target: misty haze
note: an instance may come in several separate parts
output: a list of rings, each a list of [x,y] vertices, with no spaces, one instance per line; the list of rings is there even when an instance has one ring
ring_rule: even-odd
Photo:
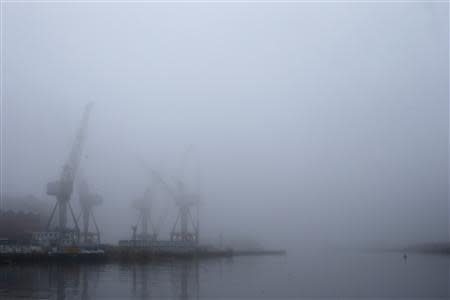
[[[1,2],[1,175],[0,228],[0,299],[31,299],[271,298],[401,298],[448,299],[450,290],[449,185],[449,3],[439,2],[393,3],[385,2],[183,2],[43,2],[33,1]]]

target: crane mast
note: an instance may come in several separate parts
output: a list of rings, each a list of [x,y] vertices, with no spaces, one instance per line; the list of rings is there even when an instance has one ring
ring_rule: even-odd
[[[154,226],[151,219],[152,202],[154,198],[154,193],[152,188],[146,188],[144,195],[140,198],[135,200],[134,204],[135,208],[140,211],[140,227],[141,233],[138,239],[147,240],[157,240],[158,230]],[[151,234],[150,231],[150,226],[151,228]]]
[[[83,224],[82,229],[82,234],[81,234],[84,244],[94,244],[95,238],[98,245],[100,242],[100,232],[96,222],[93,210],[94,207],[99,205],[103,202],[103,198],[99,195],[91,192],[87,183],[85,180],[81,180],[81,183],[79,180],[78,189],[79,201],[81,209],[81,213],[78,218],[82,217]],[[92,234],[89,230],[90,225],[90,221],[92,221],[95,227],[96,232]]]

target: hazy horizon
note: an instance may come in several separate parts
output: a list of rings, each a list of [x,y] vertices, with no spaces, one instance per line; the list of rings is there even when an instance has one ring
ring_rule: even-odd
[[[111,4],[3,3],[3,72],[1,196],[33,194],[53,205],[56,199],[45,194],[46,183],[57,179],[70,150],[86,103],[94,102],[79,174],[88,179],[91,189],[103,196],[104,202],[95,211],[104,241],[110,243],[129,238],[138,214],[131,201],[143,195],[150,179],[139,161],[144,160],[170,178],[179,176],[182,157],[188,146],[192,148],[184,173],[192,189],[196,189],[197,165],[201,168],[201,237],[212,240],[240,236],[254,239],[266,246],[292,249],[311,244],[395,244],[449,240],[448,168],[449,122],[449,42],[448,3],[362,3],[358,4],[266,3]],[[173,223],[175,207],[171,205],[171,212],[165,224],[163,239]],[[152,212],[155,220],[162,214],[161,204]],[[160,193],[160,204],[171,200]],[[76,193],[71,200],[77,208]]]

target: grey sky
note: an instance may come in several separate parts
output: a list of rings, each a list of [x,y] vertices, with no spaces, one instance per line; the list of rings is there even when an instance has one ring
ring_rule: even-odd
[[[168,174],[176,174],[184,148],[194,145],[191,165],[186,172],[193,178],[193,161],[201,163],[205,201],[202,210],[203,232],[214,237],[220,232],[253,236],[267,243],[295,244],[304,241],[383,241],[441,240],[448,237],[448,3],[407,3],[359,4],[259,3],[85,4],[5,3],[3,9],[3,43],[2,184],[4,194],[35,194],[53,203],[54,199],[45,195],[45,183],[56,178],[71,146],[85,104],[92,99],[95,103],[81,169],[96,191],[104,195],[105,201],[98,214],[107,241],[130,236],[130,226],[137,214],[129,202],[142,194],[146,186],[145,173],[136,158],[141,156]]]

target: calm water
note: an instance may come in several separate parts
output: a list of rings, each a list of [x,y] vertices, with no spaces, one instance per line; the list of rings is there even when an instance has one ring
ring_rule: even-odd
[[[381,299],[394,298],[449,299],[449,258],[445,256],[410,254],[406,260],[399,253],[384,253],[317,251],[301,251],[290,253],[284,257],[241,257],[195,261],[179,261],[143,264],[52,265],[0,266],[0,299],[7,299],[126,299],[168,298],[175,299],[224,298],[318,298],[372,298]]]

